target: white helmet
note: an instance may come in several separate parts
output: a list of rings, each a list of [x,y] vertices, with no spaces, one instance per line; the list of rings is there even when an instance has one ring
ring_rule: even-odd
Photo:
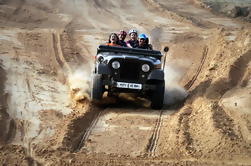
[[[133,29],[131,29],[131,31],[130,29],[128,34],[130,35],[132,33],[136,33],[137,35],[137,30]]]

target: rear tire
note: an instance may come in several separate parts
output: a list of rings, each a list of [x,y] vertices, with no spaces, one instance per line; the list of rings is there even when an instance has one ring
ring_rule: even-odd
[[[102,98],[104,91],[103,83],[102,79],[102,75],[100,74],[94,74],[92,80],[91,98],[92,101],[97,100],[103,99]]]
[[[151,108],[154,109],[161,109],[163,106],[164,97],[165,89],[165,81],[161,81],[157,83],[156,84],[156,89],[152,92],[151,101]]]

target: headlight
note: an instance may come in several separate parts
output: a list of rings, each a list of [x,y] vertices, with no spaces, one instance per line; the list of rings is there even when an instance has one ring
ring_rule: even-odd
[[[115,70],[116,69],[120,68],[120,63],[118,61],[114,61],[113,63],[112,61],[112,66]]]
[[[150,66],[147,64],[143,64],[142,67],[142,71],[147,72],[150,70]]]
[[[100,63],[104,61],[104,57],[100,56],[99,55],[98,60]]]

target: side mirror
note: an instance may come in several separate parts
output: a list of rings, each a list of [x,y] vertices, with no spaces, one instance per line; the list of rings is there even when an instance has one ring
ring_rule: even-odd
[[[164,47],[164,52],[168,52],[169,51],[169,47],[165,46],[167,47]]]
[[[166,60],[167,55],[166,57],[167,54],[165,54],[164,58],[164,62],[162,68],[163,66],[163,69],[164,71]],[[166,53],[169,51],[169,47],[165,46],[167,47],[164,47],[163,51]]]

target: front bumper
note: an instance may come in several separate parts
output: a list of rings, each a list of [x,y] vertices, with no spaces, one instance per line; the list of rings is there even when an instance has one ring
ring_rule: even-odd
[[[156,87],[156,85],[152,84],[141,83],[137,82],[133,82],[123,81],[124,82],[119,81],[109,80],[111,81],[107,80],[103,82],[106,87],[107,85],[108,89],[109,90],[121,92],[135,92],[150,91],[155,89]]]

